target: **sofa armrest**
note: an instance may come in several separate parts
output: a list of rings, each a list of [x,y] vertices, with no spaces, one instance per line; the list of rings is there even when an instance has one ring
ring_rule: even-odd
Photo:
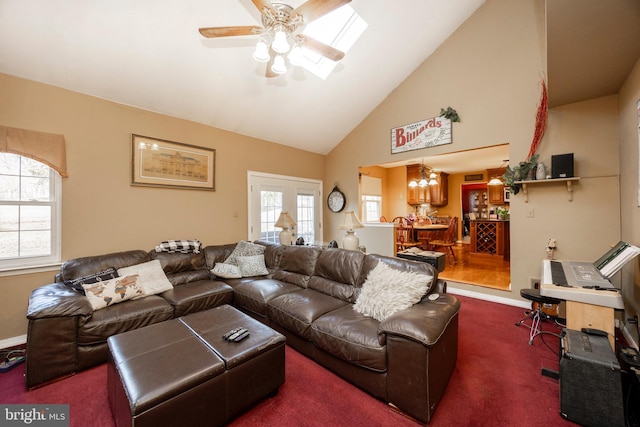
[[[437,300],[431,301],[425,298],[419,303],[408,309],[398,312],[381,322],[378,329],[380,334],[396,335],[419,342],[427,346],[434,345],[439,339],[445,331],[448,325],[457,314],[460,308],[460,301],[452,295],[446,294],[441,294]]]
[[[91,316],[94,311],[88,299],[83,295],[58,282],[40,287],[32,291],[28,305],[27,314],[27,318],[31,320],[46,318],[77,316]]]

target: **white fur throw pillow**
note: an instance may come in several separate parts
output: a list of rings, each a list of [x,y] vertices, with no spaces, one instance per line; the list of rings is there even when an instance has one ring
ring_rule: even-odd
[[[161,293],[165,291],[173,289],[173,287],[167,277],[162,268],[160,261],[156,259],[148,262],[134,265],[118,269],[119,276],[125,276],[135,274],[139,275],[138,283],[144,291],[144,295],[153,295]]]
[[[88,299],[91,304],[94,311],[134,298],[144,296],[144,291],[138,282],[137,284],[138,277],[136,274],[123,277],[118,277],[113,279],[100,281],[92,284],[83,284],[82,286]]]
[[[354,310],[364,315],[372,317],[379,321],[382,321],[396,312],[406,309],[419,302],[428,291],[433,278],[432,276],[397,270],[390,267],[383,262],[379,262],[370,272],[353,307]]]
[[[238,266],[230,264],[224,263],[216,263],[213,269],[210,270],[211,273],[218,277],[230,279],[235,278],[241,278],[243,274],[241,274]]]

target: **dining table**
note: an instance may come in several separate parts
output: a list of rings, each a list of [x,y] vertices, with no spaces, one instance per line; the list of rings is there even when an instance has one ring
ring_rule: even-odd
[[[429,248],[429,241],[442,239],[442,235],[444,231],[448,229],[448,224],[424,224],[414,223],[413,227],[414,231],[414,240],[423,243],[425,248]]]

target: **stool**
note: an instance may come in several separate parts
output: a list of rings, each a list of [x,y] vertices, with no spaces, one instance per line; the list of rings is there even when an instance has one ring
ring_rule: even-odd
[[[557,316],[557,309],[553,310],[551,306],[560,304],[562,300],[541,295],[539,289],[522,289],[519,294],[526,299],[532,301],[532,309],[527,311],[522,319],[514,324],[517,326],[523,325],[530,328],[529,345],[533,345],[533,339],[541,333],[540,321]],[[531,319],[531,326],[527,325],[524,321],[529,318]]]

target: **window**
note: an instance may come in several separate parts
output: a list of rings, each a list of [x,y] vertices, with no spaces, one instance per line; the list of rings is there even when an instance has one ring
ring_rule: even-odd
[[[60,219],[61,181],[60,176],[47,165],[20,155],[1,152],[0,157],[0,270],[42,266],[60,262],[60,237],[61,223]]]
[[[264,190],[260,190],[260,201],[261,219],[260,228],[261,232],[259,238],[268,242],[277,243],[279,242],[279,234],[281,230],[274,227],[282,210],[283,191]]]
[[[364,195],[362,197],[362,210],[363,222],[379,222],[381,215],[381,210],[382,196]]]
[[[305,243],[311,243],[315,242],[315,197],[313,193],[309,194],[299,194],[297,196],[297,225],[298,229],[297,238],[302,237]]]

